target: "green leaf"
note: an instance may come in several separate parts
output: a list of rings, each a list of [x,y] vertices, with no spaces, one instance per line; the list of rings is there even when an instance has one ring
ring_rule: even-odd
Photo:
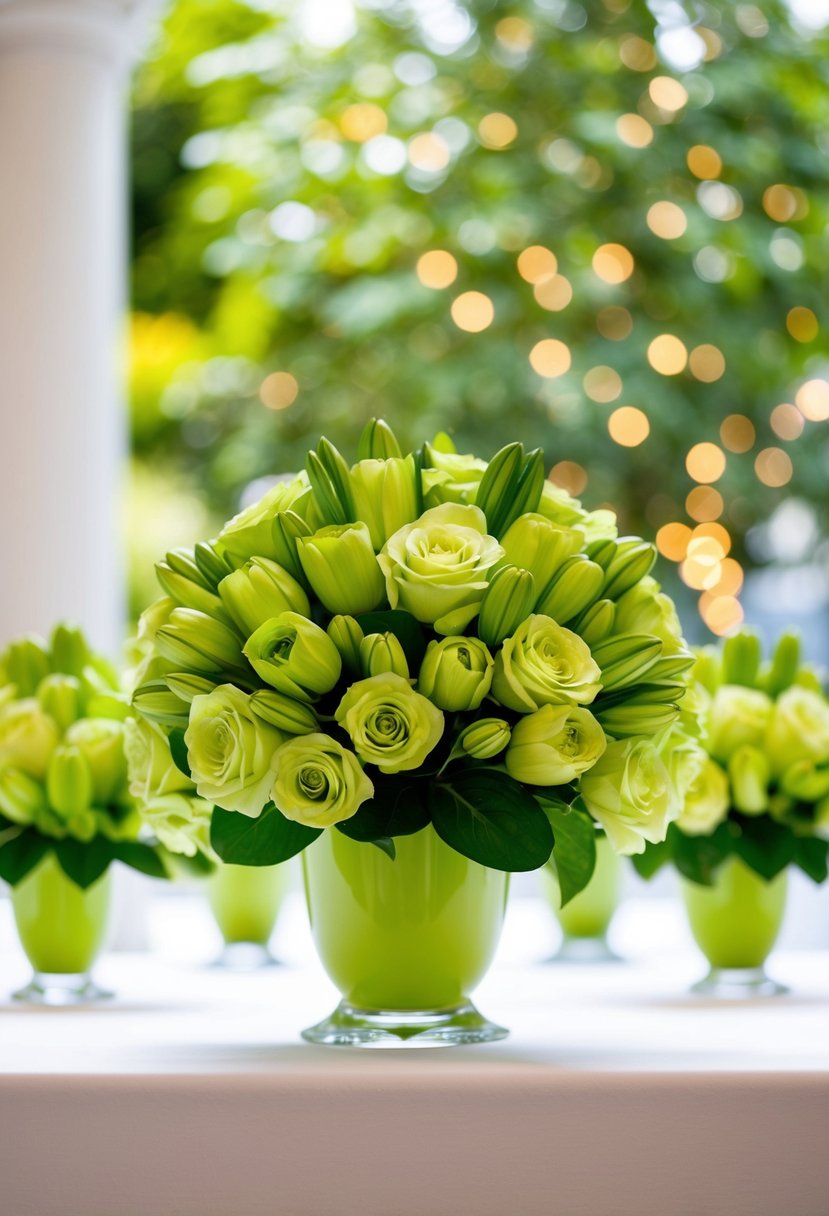
[[[188,778],[192,778],[192,774],[189,763],[187,747],[184,739],[185,731],[182,729],[175,729],[170,732],[168,739],[171,755],[174,763],[179,770]]]
[[[372,799],[362,804],[354,816],[336,825],[341,833],[357,841],[374,842],[383,837],[389,838],[414,834],[430,822],[430,812],[427,804],[425,782],[407,781],[399,777],[386,777],[379,774],[373,778],[375,793]]]
[[[734,837],[728,822],[722,823],[710,836],[686,836],[673,823],[668,830],[667,841],[676,867],[680,874],[697,884],[708,886],[712,885],[718,868],[734,849]]]
[[[671,844],[666,840],[659,843],[646,843],[645,849],[643,853],[633,855],[630,859],[636,872],[644,879],[649,880],[665,865],[671,862],[672,856]]]
[[[389,857],[393,862],[396,858],[396,848],[393,840],[388,837],[379,837],[368,842],[379,849]]]
[[[765,814],[758,816],[740,816],[734,820],[740,825],[733,849],[743,861],[761,877],[769,881],[788,866],[795,858],[795,838],[790,828]]]
[[[101,834],[86,842],[70,838],[57,841],[54,846],[54,851],[64,873],[82,889],[90,887],[107,869],[114,856],[115,844]]]
[[[214,807],[211,823],[211,845],[220,858],[227,863],[256,866],[268,866],[278,864],[299,853],[319,835],[321,830],[308,827],[287,819],[272,802],[267,804],[261,814],[256,818]]]
[[[35,867],[50,847],[51,843],[33,828],[27,828],[6,841],[0,848],[0,877],[13,887]]]
[[[151,877],[162,879],[169,879],[169,873],[157,849],[148,845],[138,842],[125,841],[112,843],[113,858],[134,869]]]
[[[552,827],[555,840],[552,857],[555,864],[561,895],[561,907],[565,906],[570,900],[587,886],[594,872],[596,859],[596,830],[594,822],[587,812],[540,796],[539,801]]]
[[[365,634],[391,632],[401,644],[411,672],[416,673],[420,666],[427,646],[427,638],[421,625],[412,615],[401,609],[384,611],[376,611],[361,614],[355,618]]]
[[[435,782],[430,786],[429,801],[433,825],[439,836],[456,851],[485,866],[509,872],[536,870],[549,859],[554,841],[550,822],[535,798],[505,773],[494,769],[474,769],[452,774],[449,780]]]
[[[816,883],[823,883],[829,874],[829,867],[827,863],[827,853],[829,853],[829,842],[815,837],[796,837],[794,849],[794,863],[809,877]]]

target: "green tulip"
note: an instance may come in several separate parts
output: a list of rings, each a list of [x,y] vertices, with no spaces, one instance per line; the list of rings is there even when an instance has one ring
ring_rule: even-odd
[[[677,721],[680,711],[676,704],[665,704],[632,698],[622,703],[604,708],[600,704],[595,707],[595,715],[608,735],[616,739],[624,739],[641,736],[653,737]]]
[[[189,705],[197,695],[205,695],[212,691],[215,686],[215,682],[204,677],[185,672],[168,673],[164,678],[164,682],[170,691],[181,701]]]
[[[180,606],[190,608],[226,621],[227,617],[221,601],[196,564],[194,557],[186,551],[173,551],[167,554],[166,560],[156,564],[155,569],[157,579],[163,590]]]
[[[90,768],[80,749],[75,746],[60,745],[55,751],[50,760],[47,775],[47,791],[49,806],[63,818],[67,819],[88,810],[94,798],[93,779]]]
[[[379,551],[389,537],[418,517],[418,501],[414,458],[410,455],[403,458],[371,459],[360,460],[351,470],[351,485],[357,518],[367,524],[374,550]]]
[[[287,696],[304,701],[312,701],[332,689],[340,678],[342,663],[336,647],[324,630],[297,613],[285,612],[260,626],[250,637],[244,647],[244,653],[254,669],[263,681]]]
[[[391,632],[367,634],[360,644],[360,672],[365,677],[391,672],[408,679],[409,673],[408,663],[402,646],[398,638]]]
[[[604,598],[617,600],[647,576],[655,563],[657,554],[654,546],[637,538],[626,538],[611,542],[616,547],[609,561],[598,559],[605,569],[605,579],[601,594]]]
[[[0,813],[14,823],[24,826],[33,823],[38,813],[46,807],[46,799],[42,785],[25,772],[11,767],[0,768]]]
[[[165,678],[144,681],[133,693],[131,703],[134,710],[147,720],[169,728],[185,729],[189,719],[188,705],[168,686]],[[208,684],[208,688],[212,688],[213,684]]]
[[[230,811],[235,811],[256,818],[269,800],[274,771],[274,757],[285,736],[257,715],[250,706],[250,698],[232,685],[221,685],[208,695],[195,697],[191,707],[189,725],[185,735],[189,764],[199,797]]]
[[[285,817],[309,827],[322,829],[344,821],[353,816],[364,802],[373,797],[374,785],[363,771],[356,757],[328,734],[314,733],[284,743],[276,752],[274,781],[271,791],[271,799]]]
[[[5,680],[15,686],[17,698],[31,697],[36,693],[41,682],[50,672],[50,654],[45,642],[37,635],[31,635],[12,642],[2,655],[2,666],[5,672]]]
[[[567,559],[558,570],[547,587],[542,591],[535,608],[536,612],[550,617],[560,624],[566,624],[575,618],[594,602],[600,591],[604,581],[604,570],[597,564],[580,553]]]
[[[562,706],[544,705],[540,710],[522,718],[515,724],[505,758],[506,770],[516,781],[539,786],[564,785],[574,780],[596,763],[605,750],[607,742],[601,726],[589,711],[579,706]]]
[[[333,614],[354,615],[370,611],[379,605],[383,597],[383,576],[372,546],[369,530],[365,523],[360,522],[329,526],[321,529],[309,537],[301,538],[297,541],[300,560],[309,584],[326,609]]]
[[[79,750],[90,770],[93,786],[93,802],[105,805],[118,799],[126,784],[127,768],[124,750],[124,728],[122,723],[108,719],[84,718],[73,724],[66,733],[65,742]]]
[[[273,546],[275,559],[278,565],[289,573],[304,589],[307,585],[297,549],[297,542],[300,538],[310,536],[315,529],[303,518],[293,511],[280,511],[273,520],[272,529]]]
[[[353,674],[361,674],[361,660],[360,649],[364,636],[363,630],[358,623],[352,616],[338,615],[332,618],[327,627],[327,633],[337,648],[344,666]]]
[[[336,712],[336,720],[350,736],[357,754],[364,763],[375,764],[384,773],[395,773],[420,768],[443,734],[444,715],[425,697],[413,690],[408,680],[389,672],[356,682],[350,687],[342,699]]]
[[[537,614],[529,617],[503,645],[495,660],[492,694],[500,704],[522,713],[534,712],[546,704],[590,704],[600,690],[600,669],[593,659],[589,648],[578,635],[558,625],[549,618]]]
[[[492,656],[484,643],[474,637],[449,637],[429,643],[418,675],[418,690],[440,709],[450,712],[477,710],[492,685],[494,663]]]
[[[659,639],[649,635],[630,634],[611,638],[592,647],[593,658],[600,668],[602,688],[606,692],[631,686],[640,682],[662,653],[663,644]]]
[[[290,610],[307,617],[311,612],[307,595],[300,585],[289,573],[274,562],[266,558],[254,557],[237,570],[223,578],[219,585],[219,596],[233,621],[247,638],[266,621]]]
[[[539,514],[525,514],[514,521],[504,535],[501,541],[508,562],[532,573],[538,591],[543,592],[566,561],[579,552],[583,544],[583,536],[575,530],[556,524]]]
[[[60,731],[64,731],[84,713],[84,707],[81,683],[77,677],[55,673],[45,677],[40,683],[37,689],[37,698],[44,712],[50,716],[57,725]]]
[[[360,436],[358,452],[360,460],[399,458],[402,454],[399,443],[391,428],[383,419],[372,418],[365,426]]]
[[[255,555],[279,560],[278,550],[274,543],[274,520],[280,512],[292,510],[304,518],[311,499],[311,493],[307,476],[303,473],[293,479],[279,481],[259,501],[244,509],[226,524],[220,533],[216,543],[218,549],[244,561]]]
[[[89,663],[91,654],[85,638],[81,630],[74,626],[64,623],[55,627],[50,639],[51,665],[53,671],[80,677]]]
[[[176,608],[171,612],[168,623],[158,630],[155,641],[159,655],[179,668],[198,673],[232,673],[244,670],[239,639],[235,631],[223,623],[195,610],[186,608]]]
[[[753,815],[760,814],[769,808],[770,765],[766,756],[759,748],[745,744],[736,748],[731,754],[728,760],[728,772],[731,785],[731,800],[735,808],[743,813]]]
[[[477,625],[478,635],[489,645],[496,646],[515,631],[531,612],[536,599],[536,582],[531,572],[509,564],[497,570],[483,594]]]
[[[288,735],[303,735],[317,731],[319,725],[315,713],[307,703],[290,698],[272,689],[261,689],[250,695],[249,704],[254,713],[268,723]]]
[[[574,624],[574,629],[589,647],[596,645],[610,636],[614,628],[616,609],[614,603],[607,599],[603,598],[594,602],[578,619]]]
[[[510,726],[505,720],[496,718],[486,718],[477,720],[466,727],[459,735],[456,744],[457,751],[479,760],[491,759],[503,752],[510,740],[511,734]]]

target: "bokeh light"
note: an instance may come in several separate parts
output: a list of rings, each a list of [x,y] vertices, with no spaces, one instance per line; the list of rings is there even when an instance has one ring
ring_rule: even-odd
[[[545,277],[555,275],[558,267],[557,259],[554,253],[546,247],[538,245],[533,245],[522,250],[517,259],[517,266],[520,276],[528,283],[535,284]]]
[[[543,276],[534,284],[533,293],[537,303],[548,311],[561,311],[571,302],[573,295],[573,290],[570,282],[564,275],[557,274]]]
[[[691,173],[701,180],[712,180],[718,178],[722,170],[722,159],[716,150],[706,145],[694,145],[687,153],[686,162]]]
[[[726,458],[721,448],[710,442],[701,442],[694,445],[687,454],[685,463],[687,472],[692,479],[701,483],[712,483],[718,480],[725,472]]]
[[[633,319],[630,312],[626,308],[618,306],[608,306],[599,311],[596,318],[597,329],[602,336],[611,341],[621,341],[629,337],[633,329]]]
[[[362,143],[386,132],[388,124],[387,115],[378,105],[366,102],[352,105],[346,108],[340,117],[340,129],[347,140]]]
[[[804,193],[798,188],[778,183],[770,186],[764,191],[762,203],[766,214],[772,219],[780,223],[786,223],[792,220],[803,218],[808,212],[808,202]]]
[[[699,522],[705,522],[718,519],[722,514],[724,507],[724,500],[719,491],[708,485],[700,485],[691,490],[686,498],[685,506],[687,514],[693,519]]]
[[[625,447],[634,447],[643,443],[650,433],[650,425],[646,414],[640,408],[629,406],[622,406],[617,409],[609,416],[607,425],[610,436],[619,445]]]
[[[803,432],[805,424],[804,417],[796,407],[789,403],[781,403],[773,408],[770,415],[770,424],[775,434],[780,438],[786,441],[792,441],[800,437]]]
[[[423,254],[418,260],[416,270],[418,278],[424,286],[435,289],[442,289],[451,285],[457,277],[458,271],[458,264],[456,258],[446,250],[433,250]]]
[[[494,307],[491,299],[484,293],[477,291],[468,291],[456,297],[453,301],[451,307],[451,316],[456,326],[463,331],[474,333],[480,332],[488,328],[494,318]]]
[[[260,400],[268,409],[279,411],[287,408],[295,402],[299,392],[299,385],[297,379],[290,373],[282,371],[270,373],[262,382],[259,391]]]
[[[518,134],[518,128],[516,122],[509,115],[499,112],[493,112],[483,117],[478,125],[478,133],[482,144],[489,149],[498,150],[503,150],[513,143]]]
[[[755,471],[758,478],[765,485],[776,488],[781,487],[791,480],[793,472],[793,466],[790,456],[782,448],[770,447],[760,451],[755,460]]]
[[[656,543],[658,551],[669,560],[676,562],[682,561],[686,556],[688,545],[693,534],[691,528],[680,522],[671,522],[659,528],[656,535]]]
[[[816,315],[810,308],[802,306],[796,306],[789,311],[786,318],[786,327],[790,335],[798,342],[809,343],[817,337],[819,330],[819,325]]]
[[[608,284],[619,284],[629,279],[634,270],[634,258],[628,249],[623,245],[614,243],[608,243],[599,247],[594,254],[592,260],[593,270],[598,277]]]
[[[622,142],[633,148],[644,148],[653,142],[654,134],[653,128],[649,122],[640,115],[633,113],[627,113],[618,118],[616,124],[616,131],[619,138]]]
[[[555,339],[544,339],[535,344],[529,355],[529,360],[532,367],[540,376],[547,378],[556,378],[566,373],[571,367],[572,359],[569,347],[562,341]]]
[[[731,414],[724,419],[720,426],[720,436],[723,446],[730,451],[738,454],[748,452],[755,443],[756,431],[754,424],[747,416],[740,414]]]
[[[592,400],[599,403],[608,403],[617,399],[622,394],[623,384],[621,377],[613,368],[603,365],[599,365],[588,370],[583,379],[583,385],[586,395]]]
[[[646,221],[649,228],[654,234],[662,239],[668,240],[677,239],[683,235],[687,228],[687,217],[681,207],[670,201],[662,200],[652,204],[647,213]]]
[[[619,45],[619,57],[624,66],[634,71],[643,72],[651,71],[657,65],[657,58],[655,48],[652,43],[636,35],[630,34],[622,38]]]
[[[410,142],[408,146],[408,158],[413,167],[427,173],[435,173],[440,172],[448,167],[451,157],[450,148],[444,139],[439,135],[433,132],[418,134]]]
[[[683,108],[688,102],[688,93],[685,87],[676,79],[666,76],[656,76],[649,82],[648,91],[652,102],[660,109],[672,113],[676,112]]]
[[[701,614],[705,623],[711,632],[719,636],[724,636],[736,630],[742,623],[744,619],[744,611],[739,601],[732,596],[724,595],[716,595],[700,606]]]
[[[723,353],[714,344],[701,344],[691,350],[689,357],[689,368],[693,376],[698,380],[704,383],[713,383],[722,377],[725,371],[726,363]]]
[[[584,492],[588,483],[588,475],[586,470],[576,462],[565,460],[554,465],[549,474],[549,480],[572,495],[578,497]]]
[[[795,397],[795,402],[799,410],[805,419],[816,422],[829,420],[829,382],[823,379],[816,378],[805,382],[798,390]]]
[[[670,334],[662,334],[653,339],[649,344],[647,351],[647,358],[652,368],[660,374],[667,376],[680,374],[686,367],[688,360],[688,353],[684,343],[677,336]]]

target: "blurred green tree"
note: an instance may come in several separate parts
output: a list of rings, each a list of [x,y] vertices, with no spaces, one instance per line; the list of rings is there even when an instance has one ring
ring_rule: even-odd
[[[545,447],[557,481],[592,505],[613,504],[625,528],[659,533],[661,551],[682,566],[710,625],[720,631],[735,618],[746,530],[790,493],[806,500],[829,522],[829,384],[824,322],[829,208],[829,36],[799,23],[785,4],[695,5],[692,25],[678,4],[621,0],[369,0],[353,8],[348,0],[175,0],[135,84],[133,124],[134,225],[132,387],[134,441],[148,497],[154,476],[196,486],[223,518],[252,481],[297,468],[320,431],[350,452],[366,418],[382,413],[410,445],[442,428],[484,456],[512,437]]]

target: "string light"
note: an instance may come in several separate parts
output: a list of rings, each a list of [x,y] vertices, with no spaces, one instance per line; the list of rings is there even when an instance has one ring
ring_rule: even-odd
[[[705,522],[718,519],[722,514],[724,507],[724,501],[720,492],[708,485],[700,485],[691,490],[687,496],[685,504],[687,514],[693,519],[699,522]]]
[[[299,383],[291,373],[281,371],[272,373],[265,377],[259,389],[260,400],[269,409],[277,411],[285,409],[291,406],[297,398],[299,391]]]
[[[454,299],[451,306],[451,317],[458,328],[466,332],[477,333],[487,329],[494,319],[494,307],[490,298],[482,292],[470,291],[461,294]]]
[[[458,271],[458,263],[454,256],[446,250],[434,250],[425,253],[419,258],[416,267],[417,278],[424,286],[434,289],[442,289],[451,285],[457,277]]]
[[[619,446],[634,447],[639,445],[648,437],[650,430],[649,420],[643,410],[630,406],[622,406],[612,412],[608,419],[608,430],[611,437]]]
[[[671,522],[659,528],[656,535],[656,543],[658,551],[669,560],[676,562],[682,561],[686,556],[688,545],[693,534],[691,528],[681,522]]]
[[[569,348],[564,342],[556,339],[542,339],[530,350],[529,359],[532,368],[541,376],[545,378],[556,378],[564,374],[570,369],[572,360]]]

